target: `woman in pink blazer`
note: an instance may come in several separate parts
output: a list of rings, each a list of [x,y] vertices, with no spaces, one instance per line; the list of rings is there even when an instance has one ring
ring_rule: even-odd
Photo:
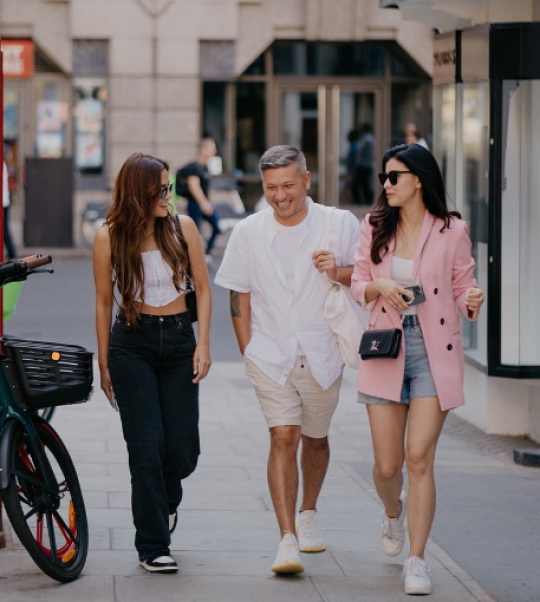
[[[469,319],[475,321],[483,301],[483,293],[477,286],[473,273],[475,268],[467,226],[456,212],[448,212],[442,176],[433,155],[422,146],[411,144],[390,148],[383,157],[383,173],[379,175],[383,190],[372,211],[362,223],[351,288],[352,296],[370,311],[370,329],[403,328],[401,347],[398,357],[361,360],[358,375],[359,402],[366,404],[370,423],[374,453],[373,476],[377,492],[384,506],[382,543],[383,551],[390,556],[400,555],[405,543],[404,520],[407,506],[410,553],[402,571],[406,594],[430,594],[431,586],[424,551],[434,517],[436,496],[433,470],[436,446],[448,410],[463,405],[463,385],[464,359],[461,338],[461,322],[456,310]],[[407,500],[403,491],[403,461],[407,462],[409,485]],[[420,284],[424,292],[416,297],[404,287]]]

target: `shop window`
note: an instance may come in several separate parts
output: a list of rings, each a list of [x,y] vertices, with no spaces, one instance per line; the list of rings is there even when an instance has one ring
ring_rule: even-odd
[[[448,195],[449,205],[458,205],[458,200],[456,197],[456,85],[448,85],[446,86],[439,86],[434,89],[434,129],[433,152],[440,166]]]
[[[540,271],[537,264],[540,253],[540,204],[537,199],[540,188],[540,171],[537,166],[540,153],[540,80],[505,80],[503,85],[501,203],[501,259],[501,363],[510,366],[540,366],[540,321],[538,317],[538,300],[540,296]]]
[[[463,218],[468,224],[472,247],[472,254],[476,262],[476,271],[475,276],[479,286],[487,293],[488,287],[488,168],[489,146],[489,84],[485,82],[474,84],[463,85],[462,119],[462,152],[463,194],[460,210]],[[482,366],[487,366],[488,318],[488,302],[487,294],[480,315],[476,322],[463,321],[463,339],[466,355]]]
[[[280,42],[273,46],[274,75],[321,76],[384,76],[385,54],[385,43],[369,42],[350,43]]]
[[[34,83],[36,118],[35,155],[42,158],[59,158],[69,155],[69,136],[68,132],[69,122],[69,88],[67,80],[59,76],[38,76]]]
[[[107,87],[105,78],[75,78],[73,82],[74,100],[73,114],[74,118],[74,147],[75,165],[80,175],[105,175],[105,128],[107,97]]]

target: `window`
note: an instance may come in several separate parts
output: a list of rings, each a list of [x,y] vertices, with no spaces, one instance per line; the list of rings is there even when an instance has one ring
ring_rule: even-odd
[[[105,171],[105,127],[107,92],[106,80],[102,78],[77,78],[73,79],[74,101],[73,113],[74,117],[74,147],[75,165],[80,175],[97,174],[103,175]]]
[[[540,155],[540,80],[504,80],[503,85],[501,203],[501,258],[501,363],[510,366],[540,366],[540,320],[538,316],[538,301],[540,297],[540,271],[537,264],[540,253],[540,204],[537,199],[540,188],[540,172],[537,159]]]
[[[448,195],[449,199],[449,207],[457,203],[456,192],[456,85],[437,86],[434,91],[434,131],[433,152],[440,166]]]
[[[419,126],[421,137],[427,139],[429,134],[421,129],[420,125],[424,122],[423,116],[424,108],[422,93],[423,86],[420,82],[393,82],[391,88],[392,99],[391,128],[391,146],[404,143],[405,141],[405,127],[408,122],[414,122]]]
[[[463,187],[462,212],[463,219],[467,221],[472,245],[472,254],[476,262],[476,277],[478,284],[487,295],[477,322],[463,321],[463,338],[466,355],[483,366],[487,366],[488,316],[488,187],[489,127],[489,83],[483,82],[463,85],[462,124],[463,147],[462,158]]]
[[[236,168],[242,170],[246,175],[258,174],[258,166],[260,157],[265,150],[266,87],[264,83],[256,82],[241,82],[236,84]]]
[[[274,75],[365,76],[384,76],[385,56],[385,43],[370,42],[352,43],[345,43],[279,42],[273,46]]]
[[[34,84],[36,115],[36,121],[35,150],[36,156],[43,158],[59,158],[69,155],[68,121],[69,113],[69,84],[64,78],[55,75],[49,76],[41,75],[35,78]]]

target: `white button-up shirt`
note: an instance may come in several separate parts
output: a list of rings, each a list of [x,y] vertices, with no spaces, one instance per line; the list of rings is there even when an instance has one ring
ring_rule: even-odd
[[[343,365],[338,349],[337,338],[324,319],[323,312],[327,290],[320,274],[313,264],[312,255],[314,251],[320,250],[324,233],[326,213],[331,209],[315,203],[308,197],[307,227],[304,231],[297,255],[290,260],[294,263],[294,290],[290,290],[276,254],[274,240],[280,229],[270,208],[246,218],[236,225],[229,240],[221,266],[215,278],[216,284],[241,293],[251,293],[251,338],[244,354],[274,381],[284,385],[294,365],[300,347],[307,357],[313,376],[323,389],[328,388],[340,375]],[[337,267],[353,265],[355,252],[359,243],[359,222],[350,211],[335,210],[332,217],[329,250],[335,255]]]

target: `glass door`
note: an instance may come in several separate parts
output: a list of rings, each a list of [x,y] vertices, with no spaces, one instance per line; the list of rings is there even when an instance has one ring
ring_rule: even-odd
[[[296,146],[305,154],[308,168],[312,175],[312,181],[310,195],[315,201],[320,202],[320,173],[319,166],[321,114],[319,92],[315,90],[283,90],[280,95],[279,105],[280,117],[279,140],[278,144],[286,144]]]
[[[377,92],[372,90],[368,91],[340,90],[338,99],[336,98],[334,110],[340,111],[337,119],[339,130],[338,134],[339,162],[338,170],[339,174],[337,187],[340,206],[370,206],[374,203],[376,186],[375,178],[376,168],[380,161],[380,152],[379,145],[381,136],[378,118],[379,114]]]
[[[367,207],[371,206],[376,195],[375,162],[380,160],[382,149],[382,89],[373,86],[285,83],[276,85],[275,114],[272,144],[291,144],[301,149],[306,156],[308,168],[312,174],[312,188],[310,194],[315,201],[328,205]]]

